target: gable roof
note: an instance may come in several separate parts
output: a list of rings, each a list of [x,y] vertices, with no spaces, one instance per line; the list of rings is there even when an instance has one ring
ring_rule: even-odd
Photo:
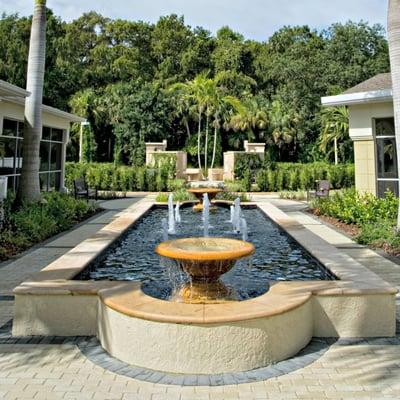
[[[0,96],[10,96],[14,97],[23,98],[30,96],[29,92],[15,85],[14,85],[2,80],[0,80]]]
[[[366,92],[384,90],[392,89],[392,80],[391,73],[381,73],[345,91],[343,94],[348,94]]]
[[[392,83],[391,73],[381,73],[347,90],[340,95],[323,97],[321,99],[322,106],[345,106],[357,104],[389,102],[393,102]]]

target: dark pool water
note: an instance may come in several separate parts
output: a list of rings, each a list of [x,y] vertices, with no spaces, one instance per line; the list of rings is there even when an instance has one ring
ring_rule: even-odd
[[[314,280],[331,280],[335,277],[330,273],[312,257],[296,242],[280,229],[258,209],[246,209],[242,211],[247,221],[249,233],[249,241],[254,244],[256,251],[251,263],[246,260],[239,261],[233,269],[222,277],[222,281],[228,286],[235,290],[238,296],[242,300],[256,297],[266,292],[269,286],[269,281]],[[88,280],[106,280],[123,281],[140,280],[143,284],[143,290],[151,296],[163,299],[168,299],[176,286],[177,282],[183,283],[188,280],[184,273],[171,272],[169,268],[165,266],[154,252],[155,247],[162,241],[162,219],[167,217],[167,209],[156,208],[136,223],[120,241],[109,249],[105,254],[75,279]],[[193,237],[202,236],[201,219],[201,214],[193,213],[191,207],[181,210],[182,223],[178,225],[178,235],[169,238]],[[210,217],[210,236],[241,238],[232,232],[232,225],[228,222],[230,218],[230,209],[219,208]]]

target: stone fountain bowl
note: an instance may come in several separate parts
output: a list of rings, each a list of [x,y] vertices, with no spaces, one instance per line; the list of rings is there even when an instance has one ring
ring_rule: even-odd
[[[217,188],[190,188],[192,189],[187,189],[188,192],[193,194],[198,200],[200,204],[196,204],[193,208],[193,211],[197,212],[201,212],[203,209],[203,196],[206,192],[210,201],[214,199],[218,193],[222,192],[224,190]],[[211,205],[210,210],[214,210],[217,208],[212,206]]]
[[[229,271],[235,264],[238,259],[251,256],[255,251],[254,246],[250,243],[234,239],[224,238],[187,238],[164,242],[157,246],[156,253],[163,257],[175,260],[182,269],[191,276],[193,281],[202,282],[214,282],[218,280],[220,276]]]

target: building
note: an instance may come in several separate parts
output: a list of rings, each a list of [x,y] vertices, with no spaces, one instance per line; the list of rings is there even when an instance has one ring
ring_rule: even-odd
[[[22,165],[23,128],[25,99],[31,94],[23,89],[0,80],[0,176],[7,176],[9,189],[16,190]],[[72,114],[48,106],[42,105],[42,113],[43,129],[40,150],[40,184],[43,191],[64,189],[66,147],[68,142],[71,123],[80,123],[85,121],[84,119]]]
[[[368,192],[381,197],[388,189],[398,195],[399,193],[399,178],[397,168],[397,161],[394,120],[391,73],[385,73],[376,76],[348,90],[340,95],[322,98],[322,105],[327,106],[347,106],[349,110],[349,124],[350,136],[354,143],[356,182],[356,188],[361,191]]]

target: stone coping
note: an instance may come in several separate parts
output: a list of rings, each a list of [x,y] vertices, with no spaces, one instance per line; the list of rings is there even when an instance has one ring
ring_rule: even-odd
[[[277,315],[299,307],[313,296],[350,296],[396,294],[397,290],[384,281],[376,274],[323,240],[270,203],[263,201],[256,201],[258,207],[341,280],[335,281],[304,281],[272,283],[271,289],[264,295],[247,301],[205,305],[174,303],[153,298],[146,295],[141,291],[139,282],[72,281],[72,278],[78,274],[115,241],[140,218],[154,206],[154,196],[148,196],[120,213],[114,221],[33,276],[29,282],[25,282],[13,290],[15,295],[78,295],[99,296],[102,302],[109,307],[126,315],[154,321],[193,324],[209,324],[233,322]]]

